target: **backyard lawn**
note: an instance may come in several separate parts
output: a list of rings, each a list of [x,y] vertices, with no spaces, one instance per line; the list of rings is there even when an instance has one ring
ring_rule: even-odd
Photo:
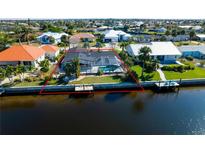
[[[31,82],[23,81],[24,82],[20,82],[14,85],[14,87],[18,87],[29,86],[39,86],[41,82],[39,81],[35,81]]]
[[[167,71],[163,71],[167,80],[176,79],[181,79],[179,78],[183,79],[187,79],[200,78],[205,78],[205,69],[203,68],[195,67],[195,69],[194,70],[190,70],[186,72],[180,73],[181,72]]]
[[[146,79],[144,80],[148,81],[153,80],[158,80],[156,81],[160,80],[161,80],[161,79],[158,72],[156,71],[152,73],[144,73],[144,75]],[[141,76],[142,68],[138,65],[134,66],[133,67],[132,65],[131,70],[135,71],[138,75],[139,76]]]
[[[73,84],[87,84],[102,83],[118,83],[123,82],[120,76],[105,76],[99,77],[101,76],[98,76],[94,77],[86,77],[79,81],[74,81],[70,83]]]

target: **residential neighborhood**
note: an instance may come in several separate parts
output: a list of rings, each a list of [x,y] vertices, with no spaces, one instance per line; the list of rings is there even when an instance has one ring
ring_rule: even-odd
[[[175,79],[192,79],[205,78],[205,42],[204,38],[205,32],[205,21],[190,21],[188,26],[186,20],[140,20],[121,20],[117,19],[112,21],[110,19],[100,20],[82,20],[78,21],[72,20],[58,20],[41,22],[29,19],[20,21],[0,21],[0,64],[1,86],[29,86],[33,85],[38,86],[42,85],[49,79],[48,84],[55,85],[83,84],[108,83],[134,82],[129,77],[130,70],[139,81],[163,81]],[[48,77],[52,73],[51,79]],[[22,74],[26,75],[23,79]]]

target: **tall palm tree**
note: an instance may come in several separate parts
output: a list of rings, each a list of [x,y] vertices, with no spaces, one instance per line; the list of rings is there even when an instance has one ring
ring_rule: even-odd
[[[141,76],[143,77],[144,76],[144,72],[145,64],[146,62],[151,60],[151,58],[150,54],[152,51],[149,47],[145,46],[146,47],[142,47],[139,52],[139,58],[138,56],[139,59],[142,63],[142,72]]]
[[[20,27],[18,23],[16,23],[15,28],[15,30],[14,31],[17,36],[19,44],[21,44],[21,39],[22,35],[21,32],[22,32],[22,28]]]

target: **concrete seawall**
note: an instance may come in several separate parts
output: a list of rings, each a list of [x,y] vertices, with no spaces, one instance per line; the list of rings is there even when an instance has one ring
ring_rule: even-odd
[[[155,83],[160,81],[148,81],[144,82],[140,82],[140,86],[135,83],[128,83],[110,84],[94,84],[92,85],[95,91],[112,90],[124,90],[135,89],[139,89],[142,87],[145,89],[153,89],[151,88],[155,87]],[[26,95],[39,94],[42,88],[42,86],[37,86],[33,87],[20,87],[4,88],[0,88],[0,94],[5,95]],[[47,93],[52,92],[75,92],[75,85],[63,85],[53,86],[49,85],[44,88],[43,92]],[[181,87],[192,86],[205,86],[205,78],[203,79],[185,80],[171,80],[180,84]]]

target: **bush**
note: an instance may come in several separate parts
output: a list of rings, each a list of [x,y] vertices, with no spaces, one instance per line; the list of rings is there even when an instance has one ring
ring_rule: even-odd
[[[14,79],[14,82],[21,82],[21,80],[19,79]]]
[[[26,79],[25,77],[25,81],[30,82],[34,81],[33,80],[31,77],[27,77]]]
[[[98,69],[97,75],[101,76],[102,74],[103,76],[103,71],[100,69]]]
[[[193,61],[194,58],[192,56],[188,56],[184,58],[188,59],[186,60]]]
[[[181,72],[181,73],[188,70],[194,70],[195,68],[196,67],[192,64],[188,64],[190,63],[183,65],[171,65],[163,66],[161,69],[165,71],[170,71]]]
[[[44,73],[48,72],[49,68],[47,67],[43,67],[40,69],[42,72],[46,72]]]

